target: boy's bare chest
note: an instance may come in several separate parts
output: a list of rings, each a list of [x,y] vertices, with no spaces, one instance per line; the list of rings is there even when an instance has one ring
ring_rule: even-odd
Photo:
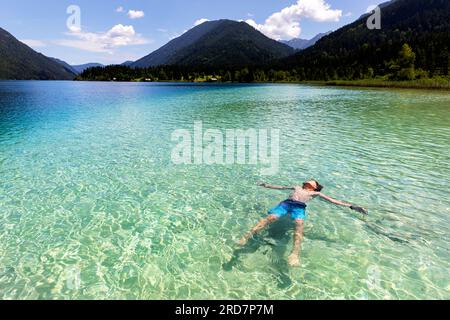
[[[311,200],[314,194],[301,188],[295,188],[293,192],[291,193],[290,198],[291,199],[297,201],[303,202],[307,202]]]

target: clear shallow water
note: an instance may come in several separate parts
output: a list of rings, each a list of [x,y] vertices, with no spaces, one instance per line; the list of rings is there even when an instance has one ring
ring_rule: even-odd
[[[43,82],[0,82],[0,299],[41,299],[214,299],[320,299],[413,299],[418,298],[449,299],[449,236],[450,96],[447,92],[344,89],[286,85],[213,86],[99,83]],[[202,120],[205,128],[277,128],[281,130],[280,173],[270,177],[260,176],[260,166],[173,165],[170,157],[172,149],[171,134],[175,129],[192,129],[195,120]],[[302,255],[302,268],[290,269],[285,262],[292,244],[292,225],[288,219],[275,224],[239,253],[233,242],[264,216],[267,209],[286,197],[286,193],[260,189],[254,185],[259,181],[289,185],[299,183],[313,176],[326,186],[323,193],[368,207],[371,213],[368,218],[317,200],[310,204]]]

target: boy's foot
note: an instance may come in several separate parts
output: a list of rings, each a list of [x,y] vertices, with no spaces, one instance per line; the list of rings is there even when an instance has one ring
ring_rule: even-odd
[[[242,247],[246,245],[248,241],[248,239],[244,237],[242,238],[241,239],[237,241],[237,245]]]
[[[237,240],[237,244],[240,246],[245,246],[250,238],[252,238],[253,234],[249,232],[250,233],[245,234],[238,242]]]
[[[291,254],[288,259],[288,262],[289,266],[294,267],[299,267],[301,266],[299,257],[297,256],[299,255]]]

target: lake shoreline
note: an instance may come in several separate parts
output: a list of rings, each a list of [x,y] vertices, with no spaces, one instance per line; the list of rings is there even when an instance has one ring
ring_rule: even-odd
[[[411,81],[413,82],[405,81],[373,81],[371,80],[367,81],[363,80],[359,81],[360,80],[351,81],[340,80],[336,81],[328,81],[318,82],[317,84],[326,86],[347,87],[354,87],[377,88],[387,88],[404,89],[437,90],[450,90],[450,83],[440,83],[438,82],[434,83],[430,81],[419,82]],[[310,83],[313,84],[313,82]]]
[[[271,81],[263,82],[259,81],[249,82],[239,82],[205,81],[164,80],[162,81],[157,80],[155,81],[141,81],[137,79],[129,81],[109,80],[83,80],[77,79],[73,81],[86,82],[128,82],[132,83],[136,82],[159,83],[199,83],[222,84],[300,84],[335,87],[348,87],[371,88],[381,88],[404,89],[436,90],[441,90],[450,91],[450,82],[440,81],[428,79],[426,80],[402,81],[367,80],[344,80],[322,81],[302,81],[298,82],[294,81]]]
[[[87,82],[99,82],[138,83],[180,83],[203,84],[292,84],[309,85],[333,87],[371,88],[402,89],[429,90],[434,91],[438,90],[445,91],[450,91],[450,83],[437,82],[433,83],[433,80],[419,81],[384,81],[362,80],[350,80],[352,81],[345,80],[323,81],[302,81],[298,82],[290,81],[272,81],[262,82],[258,81],[252,82],[223,82],[219,81],[215,82],[209,81],[189,81],[175,80],[153,81],[147,81],[133,80],[129,81],[109,80],[82,80],[78,79],[70,80],[48,80],[26,79],[19,80],[19,79],[14,80],[8,79],[0,79],[0,81],[33,81],[37,82],[42,81]]]

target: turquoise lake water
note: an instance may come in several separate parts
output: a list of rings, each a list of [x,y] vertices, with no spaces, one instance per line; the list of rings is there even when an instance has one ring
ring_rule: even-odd
[[[449,213],[450,201],[450,96],[449,92],[335,88],[295,85],[199,85],[111,83],[31,82],[0,82],[0,299],[409,299],[450,299]],[[194,121],[202,121],[204,129],[280,129],[279,172],[271,176],[261,175],[262,165],[175,165],[170,158],[175,145],[170,136],[177,129],[193,130]],[[286,192],[261,189],[255,183],[262,181],[282,185],[299,184],[312,176],[324,185],[324,194],[367,207],[370,213],[369,217],[317,200],[309,204],[300,268],[289,268],[285,262],[292,245],[292,222],[288,219],[276,223],[239,251],[234,242],[265,215],[268,209],[287,197]]]

